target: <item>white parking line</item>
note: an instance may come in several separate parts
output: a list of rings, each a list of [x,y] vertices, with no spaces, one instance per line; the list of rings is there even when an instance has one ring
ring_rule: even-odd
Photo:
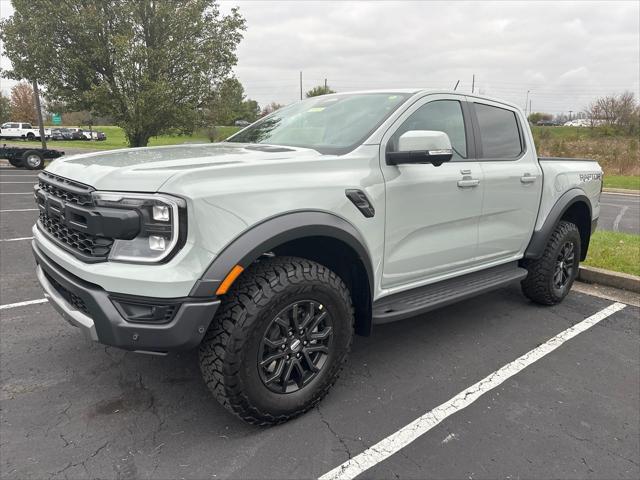
[[[35,237],[32,236],[28,237],[22,237],[6,239],[0,239],[0,242],[12,242],[17,241],[30,240],[34,238]]]
[[[0,192],[0,195],[33,195],[33,191],[29,192]]]
[[[613,226],[613,230],[617,232],[618,230],[619,232],[619,225],[624,215],[629,208],[629,206],[623,206],[615,219]]]
[[[15,308],[29,305],[36,304],[44,303],[48,301],[45,297],[40,299],[32,300],[10,304],[0,305],[0,310]]]
[[[320,480],[343,480],[352,479],[381,462],[416,440],[450,416],[472,404],[484,394],[498,386],[525,368],[553,351],[570,339],[587,330],[606,318],[626,307],[624,303],[615,303],[564,331],[510,363],[501,368],[434,409],[426,413],[401,429],[354,457],[320,477]]]
[[[0,184],[34,184],[34,182],[15,182],[17,181],[4,182],[0,181]]]
[[[627,196],[637,197],[640,196],[640,194],[636,193],[630,193],[612,192],[606,192],[606,191],[602,193],[608,195]]]
[[[9,209],[5,210],[0,210],[0,213],[20,212],[34,211],[38,211],[38,209],[16,209],[10,210],[12,209]]]

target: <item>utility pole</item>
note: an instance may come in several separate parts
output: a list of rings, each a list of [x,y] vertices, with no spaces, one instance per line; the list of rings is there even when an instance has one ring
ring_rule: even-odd
[[[327,78],[325,78],[324,81],[324,88],[326,94],[327,92]]]
[[[574,111],[570,110],[569,111],[569,120],[572,120],[572,112]]]
[[[531,102],[533,101],[529,100],[529,114],[533,113],[532,112]]]
[[[473,74],[472,79],[472,93],[474,93],[475,83],[475,74]]]
[[[458,80],[455,85],[453,90],[456,91],[458,86],[460,82],[460,80]]]
[[[39,131],[42,148],[45,149],[47,148],[46,144],[41,106],[40,99],[39,90],[37,80],[34,80],[32,83],[34,94],[34,104],[38,120],[39,126]]]
[[[302,72],[301,70],[299,75],[300,91],[300,100],[304,99],[303,98],[303,94],[302,79]]]
[[[527,90],[525,104],[525,109],[524,107],[525,113],[525,117],[527,117],[527,106],[529,102],[529,96],[530,90]],[[533,112],[529,111],[529,115],[530,114]]]

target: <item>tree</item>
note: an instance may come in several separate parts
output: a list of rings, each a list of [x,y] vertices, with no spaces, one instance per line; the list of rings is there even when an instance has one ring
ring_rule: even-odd
[[[11,120],[11,103],[8,97],[0,92],[0,124],[4,123]]]
[[[252,123],[258,119],[260,115],[261,110],[257,101],[248,99],[243,102],[243,119]]]
[[[22,82],[15,85],[11,90],[11,99],[10,103],[11,107],[11,120],[21,122],[28,122],[33,124],[37,124],[36,112],[34,106],[34,92],[32,87],[28,83]]]
[[[237,120],[245,120],[251,122],[255,121],[259,117],[260,109],[256,100],[246,99],[243,86],[237,78],[233,77],[223,81],[211,97],[205,113],[205,124],[210,125],[231,125]]]
[[[592,126],[596,126],[601,125],[611,127],[615,127],[626,133],[632,134],[637,133],[640,129],[640,105],[636,99],[633,92],[627,91],[620,94],[601,97],[589,104],[585,110],[587,117],[591,119]]]
[[[336,92],[329,87],[330,86],[320,85],[322,86],[317,86],[306,92],[306,96],[307,98],[324,95],[327,94],[335,93]]]
[[[123,128],[130,146],[134,147],[147,145],[149,138],[171,129],[189,133],[196,125],[198,113],[215,88],[230,72],[237,59],[234,51],[242,38],[245,22],[235,7],[226,15],[222,15],[215,0],[139,0],[135,1],[113,0],[13,0],[14,15],[0,24],[0,39],[5,43],[5,52],[14,69],[6,74],[13,77],[30,78],[24,72],[22,59],[28,59],[31,66],[28,73],[35,75],[46,88],[48,99],[63,104],[71,111],[88,110],[100,115],[114,118],[115,123]],[[38,37],[36,42],[29,31],[35,31]]]
[[[530,114],[529,113],[528,118],[529,122],[533,124],[537,123],[539,121],[544,120],[548,121],[553,119],[553,115],[541,112],[534,112]]]
[[[284,106],[284,105],[280,104],[276,102],[271,102],[270,104],[266,106],[262,109],[261,116],[265,116],[270,114],[278,110]]]

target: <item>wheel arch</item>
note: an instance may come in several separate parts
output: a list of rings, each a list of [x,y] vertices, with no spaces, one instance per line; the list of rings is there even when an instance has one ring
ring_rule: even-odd
[[[273,253],[279,256],[287,255],[300,257],[315,261],[334,271],[349,286],[356,315],[356,333],[360,335],[369,335],[371,328],[371,305],[374,281],[372,262],[363,237],[352,224],[340,216],[325,211],[296,211],[269,218],[245,231],[228,244],[216,257],[193,288],[190,295],[195,296],[212,296],[230,271],[237,265],[245,269],[266,253]]]
[[[580,260],[584,260],[586,257],[593,227],[592,220],[592,211],[591,202],[582,190],[575,188],[568,191],[560,197],[549,213],[542,227],[538,230],[534,231],[532,238],[525,252],[525,259],[536,259],[541,257],[551,235],[559,223],[564,220],[569,221],[575,224],[580,232],[581,242],[581,251]]]

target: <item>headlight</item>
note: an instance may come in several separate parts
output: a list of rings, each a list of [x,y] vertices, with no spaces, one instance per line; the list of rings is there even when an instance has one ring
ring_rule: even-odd
[[[134,194],[114,192],[93,192],[94,204],[99,207],[118,208],[136,210],[140,216],[140,231],[136,237],[129,240],[115,239],[109,255],[109,260],[126,262],[147,263],[156,263],[164,260],[175,252],[180,243],[184,243],[186,236],[186,204],[184,200],[179,198],[161,194]]]

